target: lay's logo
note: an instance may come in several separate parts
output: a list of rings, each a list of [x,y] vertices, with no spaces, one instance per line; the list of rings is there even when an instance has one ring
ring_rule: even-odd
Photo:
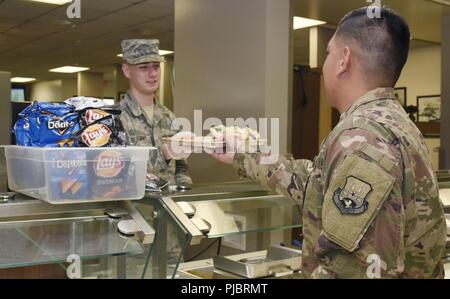
[[[104,111],[97,109],[93,109],[87,111],[85,116],[87,125],[89,125],[96,121],[104,118],[110,115],[110,114]]]
[[[112,132],[106,125],[100,124],[96,124],[86,129],[82,135],[82,139],[85,144],[90,147],[101,147],[107,144],[110,139]]]
[[[125,163],[123,155],[119,152],[113,151],[105,151],[96,157],[94,165],[94,170],[97,176],[105,178],[110,178],[115,177],[120,174],[124,167],[125,167]]]

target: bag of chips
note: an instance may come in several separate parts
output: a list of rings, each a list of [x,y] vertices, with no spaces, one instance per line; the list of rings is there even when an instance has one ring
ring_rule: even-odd
[[[91,162],[92,168],[89,172],[90,176],[89,180],[91,189],[91,195],[95,198],[105,199],[122,198],[129,196],[136,190],[136,172],[134,163],[131,162],[131,157],[125,155],[119,151],[115,151],[114,149],[109,149],[107,150],[90,152],[91,157],[88,158]]]
[[[73,106],[67,104],[38,102],[34,102],[19,114],[20,118],[16,123],[13,130],[16,136],[16,141],[17,145],[27,146],[48,147],[68,147],[77,146],[77,142],[73,139],[74,133],[80,130],[79,116],[75,111]]]
[[[102,112],[102,117],[99,119],[92,122],[84,120],[90,124],[81,130],[74,138],[79,142],[80,146],[89,147],[104,147],[121,146],[125,146],[126,144],[125,132],[119,118],[116,116],[111,114],[106,116]]]
[[[90,198],[90,184],[88,174],[88,165],[85,151],[56,151],[52,153],[52,159],[50,164],[48,177],[50,177],[51,195],[52,198],[58,198],[68,200],[81,200]]]

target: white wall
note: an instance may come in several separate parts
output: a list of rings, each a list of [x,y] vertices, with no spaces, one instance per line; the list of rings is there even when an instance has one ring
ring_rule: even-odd
[[[52,81],[48,81],[33,83],[31,87],[31,96],[30,100],[35,101],[45,101],[54,102],[62,100],[62,80],[54,80]]]
[[[120,68],[118,68],[117,77],[115,74],[112,80],[106,80],[103,73],[80,73],[81,81],[81,94],[78,89],[79,82],[78,78],[57,80],[48,81],[33,83],[30,88],[31,98],[28,100],[50,101],[54,102],[58,101],[62,101],[75,95],[94,96],[102,98],[103,97],[112,97],[117,98],[117,92],[125,92],[128,90],[129,86],[128,80],[124,77]]]
[[[77,96],[85,96],[103,98],[103,73],[85,72],[79,72],[78,75],[78,91]]]
[[[63,79],[62,82],[62,92],[61,90],[62,96],[62,100],[64,100],[74,96],[75,95],[77,95],[77,79],[75,78],[73,79]]]
[[[441,94],[441,46],[434,46],[412,49],[408,61],[398,82],[396,87],[407,87],[407,105],[417,105],[417,96],[432,95],[436,95]],[[425,138],[426,143],[430,151],[434,168],[439,170],[439,155],[437,151],[440,145],[440,138]]]
[[[432,47],[427,47],[412,49],[407,63],[397,84],[397,87],[407,87],[407,105],[417,105],[417,96],[432,95],[441,94],[441,46],[430,46]]]
[[[115,97],[117,102],[121,100],[118,98],[118,94],[121,93],[127,92],[130,87],[129,85],[129,81],[124,75],[122,69],[122,65],[116,65],[113,71],[114,85],[115,83],[114,89]]]
[[[33,83],[31,86],[31,101],[42,101],[59,102],[71,97],[77,94],[77,79],[63,79],[61,80],[56,80],[48,81]]]
[[[103,95],[104,97],[108,97],[117,98],[117,94],[114,93],[116,93],[115,82],[112,80],[104,80],[103,83]]]

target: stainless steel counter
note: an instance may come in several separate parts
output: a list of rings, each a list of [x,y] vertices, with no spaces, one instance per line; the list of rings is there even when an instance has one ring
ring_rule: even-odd
[[[213,259],[205,259],[203,260],[197,261],[180,264],[177,274],[174,278],[181,279],[244,279],[246,278],[214,267]],[[234,260],[251,259],[258,259],[262,258],[266,256],[267,252],[266,250],[261,250],[263,251],[259,251],[229,256],[229,258]],[[270,276],[266,278],[288,279],[301,278],[301,274],[297,271],[295,273],[274,277],[276,276]]]

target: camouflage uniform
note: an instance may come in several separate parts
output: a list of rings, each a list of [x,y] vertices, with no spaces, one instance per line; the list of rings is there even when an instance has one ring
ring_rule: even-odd
[[[291,197],[302,207],[303,232],[304,238],[302,264],[302,274],[306,278],[442,278],[444,274],[441,258],[445,252],[446,228],[443,207],[438,195],[438,184],[423,137],[397,101],[392,88],[379,88],[371,91],[358,100],[341,117],[339,123],[324,142],[314,162],[282,158],[274,165],[259,165],[257,155],[237,155],[234,164],[241,176],[249,176],[265,186]]]
[[[128,63],[134,65],[143,63],[154,62],[164,62],[165,58],[159,55],[159,40],[155,39],[129,39],[127,40],[123,40],[121,44],[123,53],[123,59]]]
[[[156,102],[155,103],[153,120],[149,120],[147,115],[140,106],[129,91],[120,104],[122,109],[121,120],[128,135],[134,145],[141,146],[155,146],[159,150],[151,152],[148,168],[148,172],[157,175],[173,184],[192,183],[191,179],[187,174],[187,165],[186,160],[175,160],[175,169],[170,161],[166,161],[161,147],[163,143],[162,137],[167,136],[172,136],[179,131],[171,129],[172,122],[175,118],[174,114],[164,106]]]
[[[125,97],[120,103],[122,111],[121,116],[121,120],[129,138],[132,144],[138,146],[153,146],[157,148],[157,151],[151,151],[148,166],[148,172],[156,175],[173,184],[184,185],[188,185],[192,184],[192,180],[187,174],[187,164],[186,160],[177,160],[174,162],[166,161],[162,149],[163,142],[162,138],[166,136],[172,136],[179,132],[170,128],[175,117],[174,113],[154,100],[153,118],[147,114],[132,95],[131,91],[128,91]],[[132,65],[151,62],[164,62],[164,58],[159,55],[159,41],[155,39],[151,40],[145,39],[132,39],[122,41],[123,60]],[[181,252],[180,241],[177,230],[170,222],[166,230],[167,240],[167,259],[168,264],[176,263],[180,257]]]
[[[121,120],[128,135],[133,144],[139,146],[155,146],[159,150],[151,153],[148,168],[148,172],[156,175],[173,184],[177,184],[188,185],[192,184],[192,180],[187,174],[187,164],[186,160],[175,160],[175,168],[165,159],[162,149],[163,142],[162,138],[172,136],[179,131],[173,130],[171,126],[175,116],[169,109],[155,101],[154,111],[152,120],[149,116],[134,98],[130,90],[120,104],[122,109]],[[150,62],[164,62],[164,58],[159,55],[159,41],[155,39],[151,40],[145,39],[131,39],[122,41],[122,48],[124,60],[129,64],[133,65]]]

